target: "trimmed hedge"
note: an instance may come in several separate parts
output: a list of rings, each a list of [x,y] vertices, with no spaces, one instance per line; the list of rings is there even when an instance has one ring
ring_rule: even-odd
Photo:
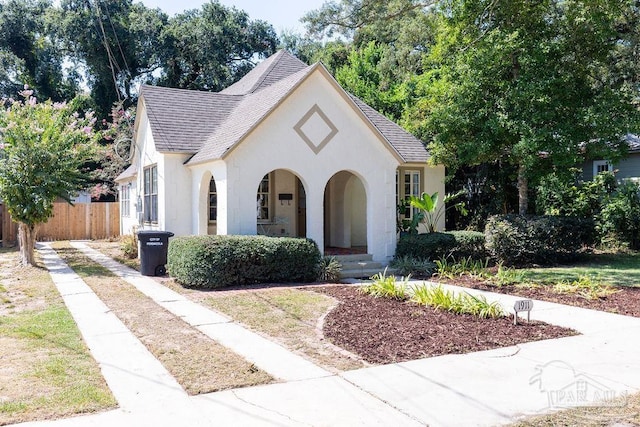
[[[577,260],[585,248],[594,243],[595,233],[594,221],[588,219],[573,217],[545,216],[497,215],[489,218],[485,229],[486,245],[491,256],[497,261],[507,265],[528,265],[533,264],[548,265]]]
[[[401,235],[396,251],[396,258],[408,256],[414,258],[424,260],[433,260],[445,257],[451,256],[457,259],[470,257],[474,259],[484,260],[488,256],[485,246],[485,237],[483,233],[472,231],[452,231],[448,232],[439,232],[420,234],[409,234]]]
[[[169,244],[167,270],[183,286],[198,288],[216,288],[234,285],[244,285],[262,283],[305,282],[315,281],[318,277],[321,255],[316,243],[308,239],[271,237],[263,236],[188,236],[172,238]]]

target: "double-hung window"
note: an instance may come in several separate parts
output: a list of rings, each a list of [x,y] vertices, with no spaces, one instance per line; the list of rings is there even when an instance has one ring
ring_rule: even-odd
[[[158,183],[157,166],[153,165],[144,169],[144,184],[143,188],[144,200],[144,221],[146,222],[157,223],[158,219]]]
[[[131,216],[130,215],[130,185],[129,184],[121,186],[121,215],[127,217]]]

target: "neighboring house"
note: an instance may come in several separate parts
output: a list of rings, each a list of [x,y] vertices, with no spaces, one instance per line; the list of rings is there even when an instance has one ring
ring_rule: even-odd
[[[625,138],[629,148],[628,157],[616,163],[612,163],[605,159],[599,159],[585,162],[583,169],[583,180],[590,180],[600,172],[611,171],[616,171],[616,177],[620,180],[625,179],[640,180],[640,136],[631,134],[627,134]]]
[[[444,192],[444,166],[427,166],[428,155],[423,143],[355,97],[343,90],[321,63],[308,66],[285,51],[280,51],[258,65],[240,81],[218,93],[142,86],[138,103],[133,137],[135,154],[132,166],[116,179],[120,186],[122,233],[129,233],[136,226],[173,232],[177,235],[227,234],[307,237],[316,241],[321,250],[330,247],[366,249],[376,261],[387,261],[394,255],[396,244],[396,213],[398,200],[412,194]]]

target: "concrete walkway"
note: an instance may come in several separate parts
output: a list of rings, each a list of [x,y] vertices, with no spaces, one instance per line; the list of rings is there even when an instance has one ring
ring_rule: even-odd
[[[116,275],[132,285],[156,303],[221,344],[231,349],[273,376],[284,381],[292,381],[329,376],[329,372],[319,367],[298,355],[292,353],[281,346],[261,336],[242,327],[221,313],[205,307],[190,300],[186,297],[160,284],[152,278],[143,276],[137,271],[121,264],[80,242],[71,242],[71,246],[77,249]]]
[[[48,422],[25,423],[30,426],[140,426],[311,425],[315,426],[354,425],[426,425],[460,426],[505,424],[525,415],[539,413],[577,404],[596,404],[599,399],[617,397],[640,391],[640,319],[544,302],[535,301],[532,318],[576,329],[584,335],[523,344],[517,346],[463,355],[452,355],[361,369],[334,375],[256,334],[246,330],[220,314],[199,305],[80,243],[73,242],[75,246],[181,318],[285,382],[189,397],[157,361],[92,292],[45,244],[40,247],[53,278],[120,405],[120,409],[99,414]],[[484,294],[490,301],[498,300],[508,311],[517,297],[463,289],[470,292]]]

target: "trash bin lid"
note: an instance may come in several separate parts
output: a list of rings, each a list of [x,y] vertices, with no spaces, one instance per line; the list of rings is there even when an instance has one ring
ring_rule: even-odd
[[[139,236],[150,237],[152,236],[157,237],[170,237],[175,236],[173,232],[157,230],[141,230],[137,232],[138,237]]]

